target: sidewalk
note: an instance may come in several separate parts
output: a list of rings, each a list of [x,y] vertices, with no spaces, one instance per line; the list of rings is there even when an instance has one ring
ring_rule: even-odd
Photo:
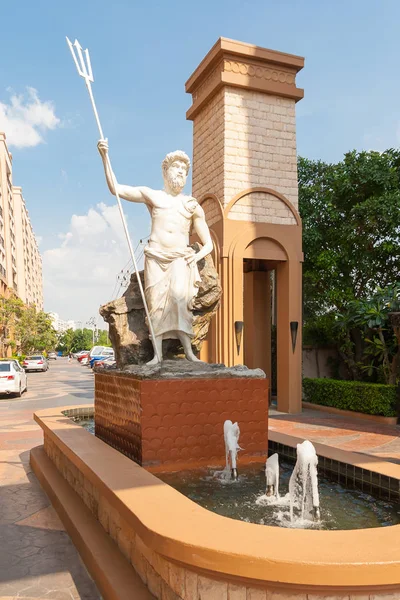
[[[32,415],[36,401],[14,401],[1,400],[0,406],[0,600],[79,600],[97,600],[101,598],[94,583],[88,574],[76,550],[57,515],[30,469],[29,460],[30,449],[43,443],[42,430],[33,422]],[[55,399],[49,401],[56,405],[61,400]],[[46,380],[48,386],[51,381],[50,376]],[[34,389],[29,392],[31,398],[34,394]],[[77,398],[74,403],[83,401]]]
[[[341,449],[380,457],[390,462],[400,464],[400,426],[383,425],[348,417],[343,417],[316,410],[306,409],[299,415],[290,415],[271,409],[269,416],[269,429],[275,431],[321,443]]]

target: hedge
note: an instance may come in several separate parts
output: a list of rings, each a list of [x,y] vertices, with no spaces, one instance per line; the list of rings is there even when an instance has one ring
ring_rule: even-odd
[[[303,399],[308,402],[320,405],[333,407],[338,409],[354,411],[374,415],[379,415],[387,417],[392,417],[397,416],[396,404],[396,389],[395,385],[374,384],[355,381],[346,381],[323,378],[303,378]]]

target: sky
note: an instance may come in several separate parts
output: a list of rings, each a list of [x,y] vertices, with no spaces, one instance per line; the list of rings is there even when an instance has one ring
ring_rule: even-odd
[[[96,148],[98,133],[85,85],[77,73],[65,40],[65,35],[89,48],[95,80],[93,89],[105,136],[109,139],[111,160],[119,183],[162,188],[160,164],[166,153],[179,148],[192,155],[192,123],[184,118],[191,103],[183,85],[213,44],[222,36],[305,57],[305,68],[297,75],[297,86],[305,89],[305,97],[296,107],[298,154],[335,163],[350,149],[382,150],[400,145],[400,35],[400,2],[396,0],[215,0],[189,1],[86,0],[62,2],[21,0],[2,4],[0,50],[0,131],[5,131],[13,159],[13,184],[21,186],[43,258],[45,310],[59,313],[61,318],[85,322],[93,316],[101,327],[98,306],[120,295],[124,288],[122,276],[132,269],[115,201],[106,188],[101,161]],[[144,239],[149,233],[149,216],[144,206],[123,202],[132,242],[140,260]]]

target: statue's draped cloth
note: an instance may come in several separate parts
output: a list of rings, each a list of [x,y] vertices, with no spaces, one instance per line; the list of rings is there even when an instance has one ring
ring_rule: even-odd
[[[201,278],[196,264],[188,266],[185,258],[195,253],[192,248],[174,249],[167,250],[153,242],[144,249],[145,259],[145,295],[155,336],[163,336],[164,339],[177,337],[174,332],[178,331],[183,332],[193,337],[193,302],[197,294]]]

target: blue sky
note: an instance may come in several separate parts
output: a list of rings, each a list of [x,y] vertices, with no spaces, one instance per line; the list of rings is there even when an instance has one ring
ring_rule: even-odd
[[[317,0],[205,0],[196,3],[177,0],[154,2],[86,0],[65,2],[21,0],[2,4],[0,126],[12,141],[14,185],[21,185],[44,258],[45,310],[59,312],[62,318],[84,320],[97,315],[98,307],[118,291],[116,276],[129,260],[112,199],[106,187],[96,146],[98,135],[83,80],[78,77],[65,41],[66,35],[90,49],[95,79],[94,91],[105,134],[109,137],[111,158],[119,182],[156,187],[162,186],[160,163],[166,152],[178,148],[192,152],[192,123],[184,119],[191,100],[184,90],[184,83],[218,37],[223,36],[306,57],[305,69],[298,75],[297,86],[305,88],[305,97],[297,106],[298,153],[304,156],[337,162],[348,149],[382,149],[398,146],[400,131],[399,23],[400,7],[398,0],[356,0],[324,2]],[[145,207],[124,203],[134,244],[149,232],[149,221]],[[11,96],[18,107],[10,114]]]

